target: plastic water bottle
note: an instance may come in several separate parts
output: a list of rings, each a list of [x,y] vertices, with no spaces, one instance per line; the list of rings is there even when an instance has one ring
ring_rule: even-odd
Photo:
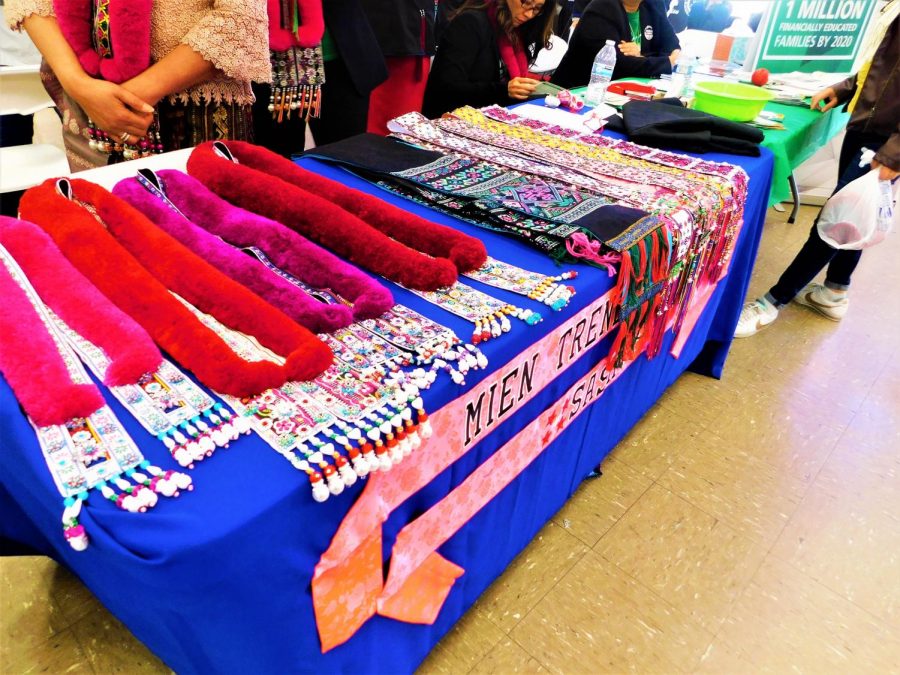
[[[607,40],[604,47],[599,51],[594,60],[592,67],[590,80],[585,98],[586,105],[596,107],[602,103],[607,87],[611,80],[616,61],[616,48],[613,40]]]
[[[692,79],[696,57],[682,56],[677,61],[672,75],[670,88],[667,93],[670,98],[693,99],[694,92]]]

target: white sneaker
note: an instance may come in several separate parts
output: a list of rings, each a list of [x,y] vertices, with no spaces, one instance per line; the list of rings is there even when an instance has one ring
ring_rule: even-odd
[[[833,321],[840,321],[847,312],[849,301],[846,292],[842,293],[835,292],[821,284],[810,283],[800,291],[794,299],[794,302],[811,308]]]
[[[764,297],[761,297],[756,300],[745,305],[741,312],[738,324],[735,331],[734,338],[740,338],[750,337],[755,334],[760,330],[775,321],[778,315],[778,309]]]

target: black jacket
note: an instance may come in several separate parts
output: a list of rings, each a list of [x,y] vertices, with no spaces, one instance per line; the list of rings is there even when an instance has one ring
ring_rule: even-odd
[[[387,57],[433,55],[435,51],[435,24],[438,6],[437,0],[361,0],[363,8],[380,46],[382,54]]]
[[[360,0],[323,0],[324,22],[334,41],[338,52],[348,71],[354,87],[360,95],[366,96],[377,86],[387,79],[388,71],[376,37],[362,9]]]
[[[748,125],[731,121],[699,111],[685,108],[676,100],[666,99],[662,101],[630,101],[623,106],[621,122],[617,116],[610,118],[607,129],[626,132],[630,141],[653,147],[703,153],[711,151],[753,156],[760,156],[759,145],[764,137],[762,131]]]
[[[435,58],[429,76],[424,97],[423,114],[430,118],[438,117],[444,113],[464,105],[479,107],[495,104],[508,105],[512,103],[507,92],[508,76],[501,60],[494,30],[485,10],[469,10],[455,17],[446,27],[442,33]]]
[[[621,0],[592,0],[585,10],[571,38],[568,50],[551,81],[565,88],[586,85],[589,81],[593,61],[607,40],[612,40],[617,44],[622,41],[630,42],[632,38],[627,16]],[[643,0],[639,8],[642,33],[641,40],[641,57],[623,56],[617,49],[617,59],[612,78],[617,79],[627,77],[657,77],[672,71],[669,55],[681,46],[666,16],[666,8],[661,0]]]

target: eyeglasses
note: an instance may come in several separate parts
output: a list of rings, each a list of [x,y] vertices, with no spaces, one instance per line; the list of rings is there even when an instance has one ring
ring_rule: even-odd
[[[545,4],[539,0],[519,0],[519,3],[523,11],[528,12],[530,15],[535,16],[541,12]]]

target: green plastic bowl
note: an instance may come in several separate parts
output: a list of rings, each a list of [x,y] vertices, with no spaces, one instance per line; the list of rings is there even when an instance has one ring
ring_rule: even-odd
[[[696,82],[695,89],[694,108],[698,110],[734,121],[741,122],[746,122],[754,120],[762,110],[766,103],[773,98],[773,94],[769,91],[756,86],[739,83],[718,81]]]

